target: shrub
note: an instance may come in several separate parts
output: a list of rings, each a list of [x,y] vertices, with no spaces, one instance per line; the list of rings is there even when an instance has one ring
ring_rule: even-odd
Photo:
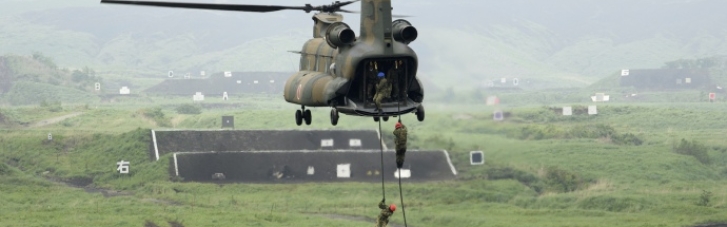
[[[697,204],[697,205],[702,206],[709,206],[712,195],[711,191],[709,191],[703,190],[702,194],[700,195],[700,199]]]
[[[697,142],[696,140],[688,141],[686,139],[682,138],[679,144],[673,147],[674,152],[679,154],[692,156],[700,162],[704,164],[709,164],[710,160],[707,152],[709,148],[706,146]]]
[[[175,109],[177,113],[182,114],[192,114],[196,115],[197,114],[201,114],[202,111],[200,107],[196,105],[190,104],[184,104],[179,106]]]
[[[548,187],[555,191],[562,192],[571,192],[577,190],[582,184],[582,179],[577,175],[568,171],[560,169],[556,167],[550,167],[546,169],[546,173],[545,180]]]
[[[158,124],[156,125],[163,127],[167,127],[171,126],[171,121],[167,118],[166,117],[161,108],[157,107],[154,108],[143,109],[139,111],[144,115],[144,116],[153,120]]]

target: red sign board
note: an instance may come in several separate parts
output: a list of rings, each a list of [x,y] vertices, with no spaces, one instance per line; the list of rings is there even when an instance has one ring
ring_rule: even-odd
[[[715,100],[715,98],[716,94],[714,93],[709,93],[709,99],[711,100]]]

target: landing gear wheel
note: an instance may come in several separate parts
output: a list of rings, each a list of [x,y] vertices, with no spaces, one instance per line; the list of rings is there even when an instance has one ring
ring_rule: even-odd
[[[333,108],[330,113],[331,123],[334,126],[336,126],[339,118],[339,115],[337,109]]]
[[[373,117],[373,118],[375,122],[379,122],[380,121],[380,117]]]
[[[417,116],[417,120],[421,122],[425,119],[425,113],[423,105],[421,105],[417,107],[416,116]]]
[[[389,118],[390,117],[386,116],[384,117],[383,118],[383,119],[385,122],[389,120]]]
[[[312,120],[311,117],[311,111],[307,109],[303,112],[303,114],[304,112],[303,117],[305,121],[306,125],[310,125]]]
[[[295,117],[296,123],[299,127],[302,123],[303,119],[302,120],[302,115],[303,115],[301,110],[297,110],[295,114]]]

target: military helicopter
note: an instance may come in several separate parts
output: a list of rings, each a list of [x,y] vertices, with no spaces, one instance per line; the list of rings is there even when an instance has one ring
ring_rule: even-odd
[[[383,120],[387,121],[390,116],[397,116],[409,113],[415,113],[419,121],[423,121],[425,116],[424,108],[422,104],[424,93],[422,84],[416,76],[418,61],[417,55],[408,45],[417,38],[418,33],[411,23],[403,19],[393,20],[391,0],[359,0],[342,2],[338,1],[328,5],[314,6],[307,4],[301,7],[291,6],[222,4],[136,1],[101,0],[101,3],[123,4],[168,7],[253,12],[270,12],[284,10],[302,10],[306,12],[319,11],[313,15],[313,37],[305,43],[300,51],[290,51],[300,55],[299,71],[289,77],[284,87],[284,97],[287,102],[302,106],[295,113],[296,124],[300,126],[304,121],[307,126],[311,124],[311,111],[305,107],[331,107],[330,118],[332,125],[337,125],[340,113],[349,115],[373,117],[375,121]],[[377,77],[381,72],[393,84],[390,98],[382,100],[380,110],[376,107],[373,99],[376,89]],[[361,23],[359,37],[343,20],[343,16],[337,12],[360,13]],[[360,12],[346,10],[341,7],[360,1],[361,7]]]

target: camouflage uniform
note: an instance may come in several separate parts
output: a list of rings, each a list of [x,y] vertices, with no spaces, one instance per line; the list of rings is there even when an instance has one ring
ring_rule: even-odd
[[[376,75],[378,71],[375,68],[373,63],[370,63],[369,69],[366,73],[366,88],[365,92],[366,94],[366,99],[373,101],[373,97],[375,92],[374,90],[376,82],[377,77]]]
[[[381,110],[381,102],[384,98],[388,98],[390,96],[391,90],[392,89],[391,84],[386,78],[382,78],[378,83],[376,86],[376,93],[374,97],[374,101],[376,105],[377,110]]]
[[[397,168],[401,168],[403,165],[404,160],[405,156],[407,140],[407,128],[402,123],[400,127],[395,129],[393,133],[395,136],[395,140],[396,160]]]
[[[389,208],[384,202],[383,200],[379,203],[378,207],[382,210],[381,211],[377,218],[375,227],[385,227],[387,226],[389,222],[389,217],[394,213]]]

